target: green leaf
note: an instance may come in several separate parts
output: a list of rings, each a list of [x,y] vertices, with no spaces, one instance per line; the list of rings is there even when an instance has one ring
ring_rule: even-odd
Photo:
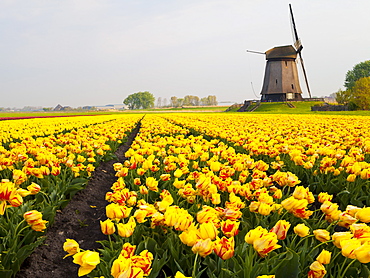
[[[13,271],[11,270],[0,270],[0,277],[3,278],[11,278]]]
[[[299,257],[297,253],[287,248],[287,253],[286,258],[283,259],[275,273],[275,278],[298,278],[300,271],[299,267],[300,265],[299,261]]]

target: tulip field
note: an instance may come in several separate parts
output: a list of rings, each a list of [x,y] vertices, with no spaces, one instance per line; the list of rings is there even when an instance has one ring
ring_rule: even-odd
[[[94,170],[100,162],[111,159],[119,145],[123,144],[132,130],[140,123],[140,130],[125,155],[126,160],[113,164],[116,181],[105,194],[106,214],[100,223],[101,232],[106,236],[98,250],[87,250],[73,238],[67,238],[60,248],[61,258],[79,266],[76,276],[104,278],[148,277],[275,278],[301,277],[318,278],[370,277],[370,138],[370,117],[362,116],[289,115],[206,113],[173,113],[167,114],[125,114],[0,121],[0,239],[0,277],[14,277],[22,263],[43,240],[53,222],[57,210],[62,210],[76,193],[84,188]]]

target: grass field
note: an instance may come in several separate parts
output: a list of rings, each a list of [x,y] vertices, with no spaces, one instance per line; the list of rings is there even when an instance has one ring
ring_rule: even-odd
[[[284,102],[271,102],[261,103],[260,107],[252,113],[265,114],[302,114],[335,115],[353,115],[366,116],[370,116],[370,111],[311,111],[311,106],[322,103],[323,102],[307,102],[301,101],[303,102],[292,102],[295,108],[291,108]],[[230,111],[230,112],[234,112],[238,113],[240,112],[236,112],[237,108]],[[249,112],[244,112],[247,113]]]
[[[102,111],[80,112],[73,111],[71,112],[30,112],[0,112],[0,118],[22,117],[31,117],[54,116],[88,115],[98,115],[122,113],[158,113],[189,112],[225,112],[229,106],[213,106],[211,107],[195,107],[173,108],[160,108],[132,110],[116,111]],[[285,102],[279,102],[261,103],[260,107],[252,113],[259,114],[306,114],[339,115],[349,115],[370,116],[370,111],[311,111],[311,106],[322,102],[305,102],[293,102],[295,108],[290,108]],[[227,112],[230,113],[241,113],[236,111],[241,107],[236,107]],[[248,111],[243,113],[249,113]]]

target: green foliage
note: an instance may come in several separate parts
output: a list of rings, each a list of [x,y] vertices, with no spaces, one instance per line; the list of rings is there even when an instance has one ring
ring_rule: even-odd
[[[339,90],[336,95],[336,99],[338,103],[343,104],[349,104],[350,110],[370,110],[370,76],[366,77],[363,77],[354,82],[354,84],[351,88],[345,91]]]
[[[140,92],[129,95],[123,102],[125,104],[129,106],[129,109],[139,109],[141,108],[146,109],[154,107],[155,96],[147,91],[144,92]]]
[[[336,94],[336,101],[340,104],[348,104],[350,102],[350,98],[351,94],[350,95],[349,91],[344,91],[340,89],[339,89],[337,93]]]
[[[352,70],[349,70],[346,75],[344,87],[348,90],[352,89],[355,85],[356,81],[364,77],[369,77],[370,75],[370,60],[366,60],[368,61],[365,61],[355,65]]]
[[[363,77],[356,81],[352,89],[351,88],[352,96],[352,101],[359,109],[364,110],[369,110],[370,108],[370,76],[368,77]]]

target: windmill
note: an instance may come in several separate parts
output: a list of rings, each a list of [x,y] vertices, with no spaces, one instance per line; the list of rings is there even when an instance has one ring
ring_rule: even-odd
[[[309,87],[308,81],[302,57],[302,51],[303,47],[297,33],[292,9],[289,3],[291,21],[294,34],[294,45],[278,46],[268,50],[264,53],[260,52],[246,50],[249,52],[261,54],[265,54],[266,58],[265,74],[261,94],[261,101],[275,101],[302,100],[302,91],[299,82],[297,64],[297,56],[298,54],[309,96],[311,99],[311,95]]]

